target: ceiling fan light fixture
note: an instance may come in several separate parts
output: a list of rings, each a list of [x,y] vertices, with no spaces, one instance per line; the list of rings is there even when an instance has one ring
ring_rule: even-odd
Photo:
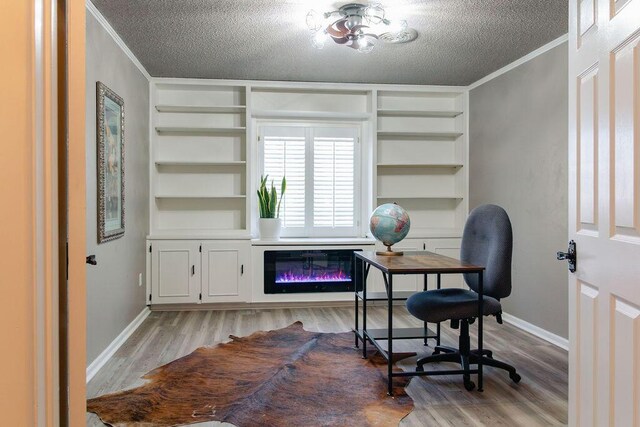
[[[387,20],[385,10],[380,3],[372,3],[367,5],[359,3],[350,3],[342,6],[337,10],[329,11],[322,13],[312,10],[307,13],[306,20],[307,27],[312,31],[311,43],[315,48],[322,49],[328,39],[332,39],[336,44],[345,45],[361,53],[370,53],[376,45],[376,41],[383,35],[402,34],[410,30],[416,32],[409,28],[406,20]],[[399,38],[395,43],[412,41],[414,38]]]

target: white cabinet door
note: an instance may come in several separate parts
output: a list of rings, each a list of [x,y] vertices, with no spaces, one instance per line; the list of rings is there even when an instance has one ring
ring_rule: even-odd
[[[200,290],[200,255],[198,242],[178,240],[167,240],[165,241],[154,241],[151,245],[152,272],[151,274],[152,292],[151,304],[192,303],[198,302]]]
[[[437,238],[433,239],[429,239],[424,242],[427,251],[433,252],[445,256],[457,259],[461,258],[460,257],[461,239],[451,238]],[[441,277],[441,288],[462,288],[466,289],[467,287],[461,274],[443,274]],[[435,275],[430,275],[429,280],[429,289],[436,289],[437,279]]]
[[[423,275],[393,275],[393,287],[394,291],[418,291],[423,289]],[[385,291],[384,282],[381,271],[371,266],[367,282],[367,290],[379,292]],[[395,251],[423,251],[423,240],[419,239],[406,239],[391,248]],[[383,251],[387,248],[379,242],[376,242],[376,251]]]
[[[249,269],[249,248],[248,243],[240,242],[216,241],[202,243],[202,303],[221,302],[238,302],[247,301]]]

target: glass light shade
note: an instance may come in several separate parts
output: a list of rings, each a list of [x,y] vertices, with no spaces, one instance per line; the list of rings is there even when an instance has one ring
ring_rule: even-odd
[[[317,49],[322,49],[329,38],[328,33],[324,30],[319,30],[314,33],[311,38],[311,45]]]
[[[364,16],[370,23],[375,24],[382,22],[384,18],[385,12],[382,6],[378,3],[373,3],[365,8],[364,12]]]
[[[323,15],[318,12],[314,10],[310,10],[307,15],[306,18],[306,23],[308,27],[311,31],[317,31],[322,27],[323,21]]]
[[[393,20],[395,21],[390,21],[387,28],[389,33],[397,33],[402,31],[406,29],[408,24],[406,20]]]
[[[361,53],[369,53],[374,49],[375,45],[371,39],[368,37],[364,36],[360,38],[359,37],[358,43],[359,47],[358,47],[357,51]]]

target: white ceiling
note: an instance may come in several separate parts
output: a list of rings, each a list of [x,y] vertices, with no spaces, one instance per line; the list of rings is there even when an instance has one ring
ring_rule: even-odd
[[[417,40],[407,44],[380,44],[371,54],[361,54],[352,49],[328,42],[323,50],[316,50],[310,44],[304,17],[311,8],[321,11],[330,10],[348,2],[282,0],[91,0],[153,77],[167,77],[342,82],[372,83],[467,85],[510,63],[567,32],[567,0],[439,0],[417,1],[408,0],[382,1],[390,17],[401,17],[420,33]]]

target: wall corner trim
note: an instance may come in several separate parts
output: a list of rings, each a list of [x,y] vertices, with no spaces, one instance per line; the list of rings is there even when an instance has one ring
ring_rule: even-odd
[[[121,49],[141,72],[149,82],[152,78],[145,68],[109,23],[106,19],[90,0],[86,0],[86,10],[93,15]]]
[[[504,321],[522,330],[531,334],[567,351],[569,351],[569,340],[539,327],[521,319],[503,312],[502,317]]]
[[[86,369],[86,383],[88,383],[96,374],[110,359],[116,352],[138,328],[149,315],[151,312],[149,308],[145,307],[136,317],[106,348]]]
[[[523,64],[548,51],[560,45],[568,40],[568,34],[565,34],[546,44],[513,62],[501,68],[471,84],[466,89],[470,91],[478,87]]]

